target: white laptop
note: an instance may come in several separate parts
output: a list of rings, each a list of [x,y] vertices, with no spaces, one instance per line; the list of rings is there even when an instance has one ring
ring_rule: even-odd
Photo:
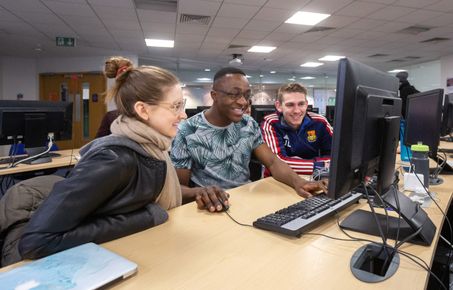
[[[49,256],[18,267],[6,272],[0,274],[0,289],[6,289],[22,290],[35,289],[96,289],[109,283],[126,278],[134,274],[137,270],[136,264],[104,248],[93,243],[88,243]]]

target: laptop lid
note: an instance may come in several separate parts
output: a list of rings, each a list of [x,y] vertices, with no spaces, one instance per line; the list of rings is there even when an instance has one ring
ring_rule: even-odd
[[[93,243],[87,243],[34,261],[0,274],[0,281],[1,289],[96,289],[114,281],[123,279],[132,275],[137,271],[137,265],[134,263],[104,248]]]

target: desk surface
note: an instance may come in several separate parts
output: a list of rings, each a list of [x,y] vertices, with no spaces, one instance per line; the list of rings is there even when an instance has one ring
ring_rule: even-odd
[[[138,275],[114,285],[113,289],[300,289],[424,289],[427,283],[428,273],[406,257],[400,255],[401,263],[395,275],[386,281],[375,284],[367,284],[354,278],[349,269],[351,255],[365,242],[339,241],[320,236],[306,235],[299,238],[292,238],[261,230],[236,224],[225,213],[215,214],[197,210],[195,204],[191,203],[169,211],[169,221],[162,225],[127,237],[103,244],[107,248],[139,264]],[[241,223],[250,224],[257,218],[300,200],[293,190],[271,178],[267,178],[229,191],[231,198],[230,214]],[[437,234],[432,244],[428,247],[405,244],[401,249],[418,256],[430,265],[438,240]],[[438,194],[440,204],[443,210],[450,204],[453,178],[445,178],[446,182],[440,186],[431,188]],[[347,238],[338,228],[334,217],[313,231],[340,238]],[[426,210],[439,232],[443,222],[443,217],[439,210],[433,206]],[[367,204],[358,204],[341,213],[340,220],[356,208],[367,208]],[[376,240],[380,239],[362,234],[350,232],[355,237],[362,237]]]
[[[0,176],[5,175],[20,173],[46,169],[61,167],[71,166],[77,163],[76,156],[80,155],[79,154],[79,149],[75,149],[71,150],[54,151],[62,156],[52,158],[52,162],[47,163],[28,165],[30,164],[20,164],[13,168],[8,168],[0,169]],[[6,164],[4,165],[0,165],[0,168],[7,166]]]

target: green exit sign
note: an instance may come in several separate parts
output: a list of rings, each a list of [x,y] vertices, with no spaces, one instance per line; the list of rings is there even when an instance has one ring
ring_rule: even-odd
[[[56,46],[70,47],[74,47],[75,45],[75,38],[71,37],[56,37]]]

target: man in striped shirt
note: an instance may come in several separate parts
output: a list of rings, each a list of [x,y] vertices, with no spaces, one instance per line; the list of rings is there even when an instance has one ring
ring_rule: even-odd
[[[305,87],[297,83],[290,83],[279,88],[278,93],[278,98],[275,104],[278,113],[274,113],[266,116],[261,125],[263,137],[270,148],[279,158],[285,162],[298,174],[312,174],[315,167],[323,167],[330,157],[333,130],[325,117],[311,112],[307,112],[308,103],[307,100],[307,91]],[[265,175],[270,175],[267,169]]]

